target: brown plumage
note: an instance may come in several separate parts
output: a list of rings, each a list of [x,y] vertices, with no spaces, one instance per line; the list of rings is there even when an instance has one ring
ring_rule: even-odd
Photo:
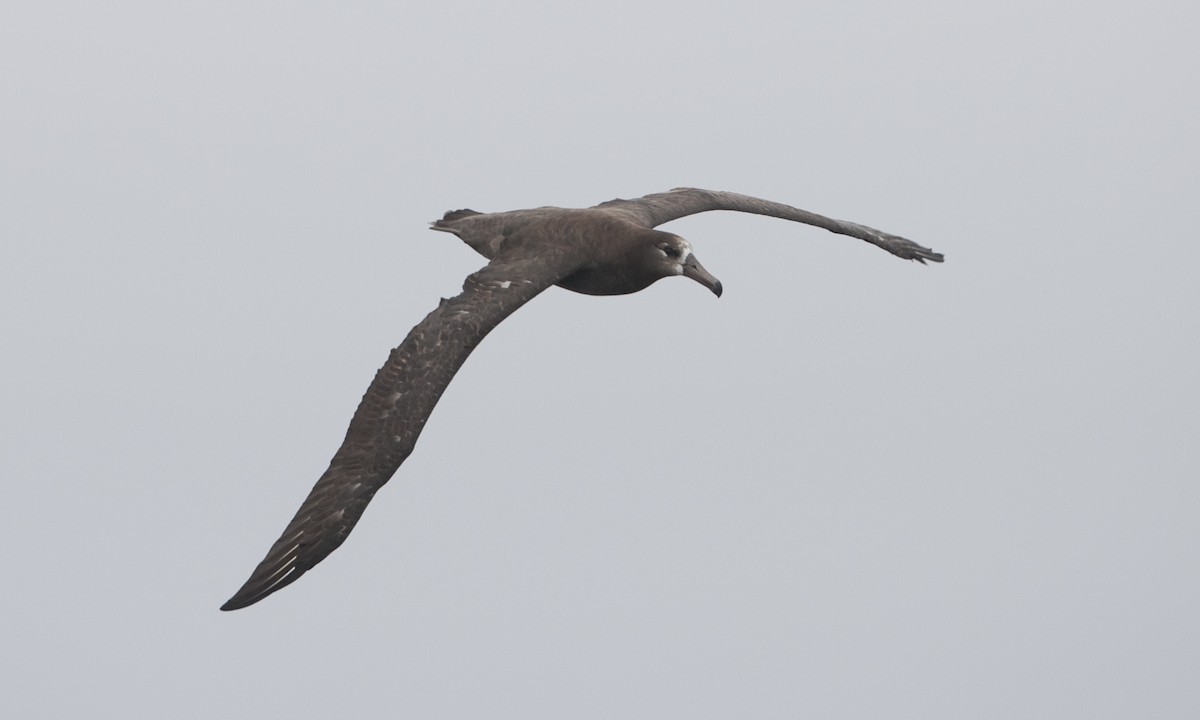
[[[721,295],[721,283],[699,264],[685,239],[653,228],[668,221],[709,210],[730,210],[767,215],[812,225],[870,242],[903,259],[942,262],[943,256],[903,238],[853,223],[835,220],[785,205],[733,193],[683,188],[630,200],[613,200],[588,209],[543,208],[488,214],[463,209],[449,212],[431,228],[455,234],[491,262],[466,278],[462,293],[440,305],[409,332],[375,376],[352,419],[344,441],[291,522],[243,586],[221,609],[243,608],[292,583],[344,542],[377,490],[387,482],[412,451],[421,430],[450,381],[477,344],[506,317],[551,285],[586,294],[608,295],[634,293],[665,277],[682,274]]]

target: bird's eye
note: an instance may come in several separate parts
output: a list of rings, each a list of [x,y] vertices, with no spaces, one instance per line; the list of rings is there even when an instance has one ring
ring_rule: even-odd
[[[657,246],[667,257],[676,258],[680,257],[681,253],[677,248],[669,244],[664,243]]]

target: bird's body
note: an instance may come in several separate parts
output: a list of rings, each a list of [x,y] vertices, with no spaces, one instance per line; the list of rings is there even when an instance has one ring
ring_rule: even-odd
[[[535,210],[485,214],[462,210],[447,214],[458,218],[434,222],[431,228],[457,234],[465,243],[490,260],[505,250],[531,256],[545,257],[566,251],[575,267],[568,277],[554,283],[572,291],[594,295],[627,294],[641,290],[662,277],[638,262],[637,254],[643,247],[636,239],[654,234],[663,235],[663,241],[673,236],[639,225],[619,216],[596,209],[539,208]]]
[[[634,293],[665,277],[682,274],[721,295],[722,284],[698,263],[689,243],[679,236],[653,229],[659,224],[707,210],[731,210],[768,215],[826,228],[833,232],[863,239],[905,259],[941,262],[942,256],[903,238],[850,222],[834,220],[781,204],[737,194],[684,188],[631,200],[613,200],[588,209],[543,208],[486,214],[468,210],[451,211],[433,224],[432,229],[453,233],[490,261],[483,269],[467,277],[462,294],[440,303],[391,354],[370,385],[351,422],[344,442],[292,521],[242,588],[221,609],[232,610],[250,605],[293,582],[342,543],[377,490],[387,482],[410,453],[438,399],[472,350],[503,319],[551,285],[590,295],[610,295]]]

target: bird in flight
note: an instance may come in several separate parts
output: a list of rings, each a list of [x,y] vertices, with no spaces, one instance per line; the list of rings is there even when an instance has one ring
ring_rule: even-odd
[[[439,398],[470,353],[501,321],[551,285],[590,295],[618,295],[636,292],[665,277],[681,276],[694,280],[720,297],[723,285],[699,263],[688,241],[674,234],[653,229],[664,223],[701,212],[724,210],[754,213],[812,225],[869,242],[903,259],[942,262],[944,256],[906,239],[859,224],[832,219],[783,204],[729,192],[680,188],[635,199],[615,199],[584,210],[549,207],[496,213],[455,210],[433,223],[431,229],[454,234],[490,262],[465,280],[462,294],[440,302],[391,353],[369,386],[350,423],[344,441],[290,523],[242,587],[220,609],[233,610],[246,607],[291,584],[341,545],[362,515],[368,503],[408,457]]]

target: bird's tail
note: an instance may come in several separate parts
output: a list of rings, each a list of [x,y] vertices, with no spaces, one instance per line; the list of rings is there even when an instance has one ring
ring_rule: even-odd
[[[441,219],[431,223],[431,229],[440,231],[449,232],[459,235],[459,230],[453,227],[452,223],[461,219],[482,214],[480,212],[469,209],[461,209],[446,212]]]

